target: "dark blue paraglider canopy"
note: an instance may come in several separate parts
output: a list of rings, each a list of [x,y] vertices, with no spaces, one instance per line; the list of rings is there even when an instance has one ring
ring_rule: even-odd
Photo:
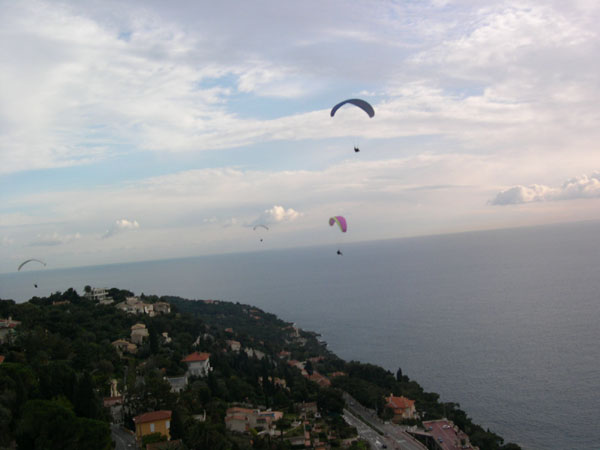
[[[352,104],[360,108],[368,114],[371,119],[375,114],[373,107],[367,102],[363,100],[359,99],[349,99],[341,102],[334,106],[331,111],[330,115],[333,117],[338,109],[344,105],[348,103]]]

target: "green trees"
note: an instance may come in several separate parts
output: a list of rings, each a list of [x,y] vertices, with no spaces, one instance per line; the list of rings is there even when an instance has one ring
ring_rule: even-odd
[[[110,430],[107,423],[85,418],[76,417],[72,410],[57,401],[35,399],[24,404],[22,415],[16,430],[16,441],[19,449],[32,450],[58,448],[69,450],[75,450],[83,448],[94,450],[107,450],[113,447],[110,437]]]

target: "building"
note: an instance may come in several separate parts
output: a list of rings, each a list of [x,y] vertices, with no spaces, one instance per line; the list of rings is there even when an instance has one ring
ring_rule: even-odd
[[[109,304],[113,303],[113,299],[109,295],[108,289],[104,288],[91,288],[91,291],[84,294],[84,298],[85,297],[93,301],[97,301],[101,304]]]
[[[400,422],[405,419],[413,419],[417,418],[415,406],[415,401],[402,396],[396,397],[391,394],[386,399],[387,403],[386,403],[385,407],[391,409],[394,414],[392,421],[396,422]]]
[[[114,396],[109,397],[103,397],[103,406],[108,409],[110,416],[112,422],[117,423],[121,423],[123,414],[123,396]]]
[[[252,409],[240,407],[233,407],[228,409],[227,408],[225,419],[226,428],[231,431],[235,431],[243,433],[248,432],[252,429],[259,431],[265,430],[271,432],[275,429],[275,422],[283,417],[283,412],[270,410],[262,411],[258,409]]]
[[[0,364],[2,364],[4,362],[5,358],[5,356],[4,355],[0,355]]]
[[[143,343],[144,339],[148,337],[149,333],[145,325],[140,323],[137,323],[131,327],[131,342],[135,344],[140,345]]]
[[[171,387],[171,392],[179,393],[180,392],[185,389],[188,383],[188,379],[187,375],[185,375],[181,377],[167,377],[166,380],[170,385]]]
[[[0,344],[10,342],[15,332],[16,327],[22,323],[19,321],[12,320],[12,316],[7,319],[0,319]]]
[[[127,341],[123,339],[120,339],[113,342],[112,343],[112,344],[116,349],[120,356],[121,356],[125,353],[135,354],[137,351],[137,346],[134,344]]]
[[[150,434],[158,432],[165,436],[167,440],[170,440],[170,427],[172,412],[167,410],[158,410],[160,411],[149,412],[132,418],[136,428],[136,438],[140,444],[143,437]]]
[[[194,352],[186,357],[181,361],[186,363],[188,367],[188,375],[195,376],[207,376],[212,369],[210,366],[210,360],[209,362],[210,354],[208,353],[204,353]]]
[[[281,359],[289,359],[291,356],[291,352],[287,351],[280,351],[277,356]]]
[[[153,304],[153,308],[155,313],[165,314],[169,314],[171,312],[170,305],[169,303],[165,302],[158,302]]]
[[[318,411],[317,402],[304,402],[300,403],[296,403],[295,406],[301,416],[313,415],[317,413]]]
[[[331,386],[331,381],[325,376],[321,374],[316,371],[312,371],[314,372],[306,378],[316,383],[321,387],[326,388]]]
[[[278,377],[273,378],[270,376],[267,377],[268,382],[272,383],[275,386],[280,387],[284,389],[288,389],[287,386],[286,380]],[[258,378],[259,384],[263,384],[263,377],[261,376],[259,377]]]
[[[471,444],[467,435],[450,421],[446,419],[440,419],[442,420],[424,421],[423,425],[426,431],[419,433],[415,432],[411,433],[418,439],[426,444],[428,448],[433,448],[437,450],[447,450],[466,449],[473,450],[478,448]]]
[[[239,352],[241,349],[241,344],[239,341],[233,340],[226,340],[226,342],[229,348],[234,352]]]
[[[260,360],[261,360],[265,357],[265,353],[259,350],[258,350],[251,348],[245,348],[244,351],[248,356],[249,357],[254,357]]]

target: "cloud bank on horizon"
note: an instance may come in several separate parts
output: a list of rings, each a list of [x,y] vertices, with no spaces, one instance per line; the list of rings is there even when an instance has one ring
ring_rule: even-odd
[[[600,198],[600,173],[595,173],[589,176],[585,175],[572,178],[563,183],[560,187],[554,188],[547,186],[534,184],[529,186],[523,186],[519,185],[500,192],[496,196],[490,203],[493,205],[510,205],[534,202]]]
[[[597,174],[562,181],[578,173],[589,173],[600,166],[597,144],[600,138],[600,79],[599,3],[590,0],[502,1],[483,6],[467,0],[373,3],[368,1],[289,4],[267,0],[236,6],[235,14],[225,5],[183,1],[175,7],[153,0],[145,2],[2,1],[0,23],[3,45],[0,69],[0,241],[8,257],[0,263],[0,271],[9,271],[36,246],[59,266],[194,255],[254,249],[255,241],[248,242],[247,225],[259,220],[278,225],[268,242],[278,248],[330,242],[322,224],[332,213],[348,215],[353,224],[352,241],[599,218]],[[348,107],[329,118],[330,107],[351,96],[367,99],[377,111],[373,120]],[[523,204],[518,213],[495,205]],[[588,209],[567,200],[589,198]],[[105,228],[116,217],[124,218]]]

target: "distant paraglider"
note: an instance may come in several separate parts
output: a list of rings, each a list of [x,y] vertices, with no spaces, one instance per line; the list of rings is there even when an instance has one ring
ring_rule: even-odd
[[[265,232],[261,230],[263,229],[267,231],[270,229],[265,225],[263,224],[259,224],[253,227],[254,232],[255,230],[256,232],[258,228],[259,229],[259,233],[263,233]],[[261,235],[260,239],[260,242],[263,242],[263,237]],[[260,237],[260,234],[259,235]]]
[[[18,271],[20,271],[22,267],[31,262],[36,262],[40,263],[44,266],[46,266],[46,263],[38,259],[28,259],[20,264],[18,267]]]
[[[349,99],[341,102],[334,106],[330,113],[331,118],[336,114],[337,110],[346,104],[351,104],[363,110],[370,118],[374,117],[375,113],[374,109],[369,103],[364,100],[360,99]],[[354,145],[354,152],[357,153],[360,151],[359,147],[356,145]]]
[[[352,104],[358,107],[367,113],[370,118],[374,117],[375,113],[374,109],[369,103],[364,100],[360,99],[349,99],[341,102],[334,106],[331,111],[329,116],[334,117],[337,111],[337,110],[346,104]]]
[[[334,216],[329,219],[329,225],[333,227],[336,223],[339,227],[340,229],[343,233],[346,233],[347,229],[347,223],[346,219],[342,216]],[[337,251],[337,255],[342,256],[343,256],[343,254],[339,248]]]

